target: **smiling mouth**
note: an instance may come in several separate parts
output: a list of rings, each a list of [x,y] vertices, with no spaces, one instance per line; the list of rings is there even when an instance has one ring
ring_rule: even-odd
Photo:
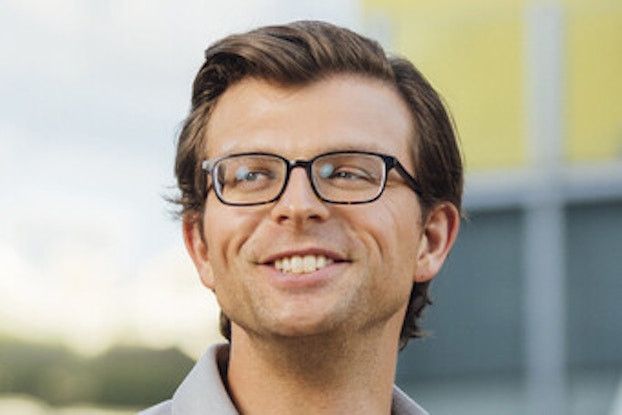
[[[274,263],[276,269],[284,273],[295,274],[311,273],[323,268],[333,263],[334,260],[323,255],[306,255],[302,256],[298,255],[293,255],[293,256],[277,259]]]

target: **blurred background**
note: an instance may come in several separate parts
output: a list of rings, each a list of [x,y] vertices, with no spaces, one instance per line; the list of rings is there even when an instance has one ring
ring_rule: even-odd
[[[388,50],[410,57],[445,98],[454,115],[466,156],[467,178],[465,205],[468,217],[448,264],[433,285],[434,306],[427,311],[424,324],[430,334],[425,340],[412,342],[400,358],[397,382],[434,415],[467,414],[557,414],[622,415],[622,115],[622,3],[618,0],[469,0],[239,0],[217,1],[75,0],[0,0],[0,407],[2,414],[127,414],[168,397],[207,345],[217,340],[217,307],[210,293],[201,286],[183,249],[179,227],[163,197],[174,192],[173,163],[176,135],[189,107],[191,83],[208,44],[225,35],[264,24],[303,19],[323,19],[358,30],[381,41]]]

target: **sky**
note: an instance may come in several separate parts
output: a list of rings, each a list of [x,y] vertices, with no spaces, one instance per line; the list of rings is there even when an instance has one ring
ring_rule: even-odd
[[[122,0],[0,0],[0,255],[0,334],[29,340],[62,343],[84,354],[100,353],[115,344],[137,344],[159,347],[176,346],[195,356],[217,338],[217,306],[210,292],[202,287],[182,244],[179,222],[172,218],[172,208],[163,198],[174,194],[173,164],[176,136],[189,107],[191,83],[209,44],[224,35],[260,25],[313,17],[356,28],[359,20],[356,0],[287,1],[283,0],[172,1]]]

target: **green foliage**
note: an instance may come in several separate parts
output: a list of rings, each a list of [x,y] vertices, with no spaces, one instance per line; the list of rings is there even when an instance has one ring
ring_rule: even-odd
[[[0,339],[0,393],[28,394],[39,398],[52,405],[64,405],[85,402],[104,405],[144,407],[171,397],[177,386],[193,365],[192,360],[176,349],[158,350],[134,347],[117,347],[100,356],[92,358],[81,357],[60,346],[38,345],[12,340]]]

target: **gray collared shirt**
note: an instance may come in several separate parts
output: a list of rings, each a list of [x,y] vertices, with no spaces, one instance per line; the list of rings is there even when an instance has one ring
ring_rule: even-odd
[[[231,400],[223,383],[219,367],[225,366],[228,358],[228,345],[216,345],[209,348],[196,364],[178,388],[171,399],[154,406],[138,413],[140,415],[239,415],[239,413]],[[392,415],[430,415],[417,404],[398,388],[394,386],[392,406]]]

